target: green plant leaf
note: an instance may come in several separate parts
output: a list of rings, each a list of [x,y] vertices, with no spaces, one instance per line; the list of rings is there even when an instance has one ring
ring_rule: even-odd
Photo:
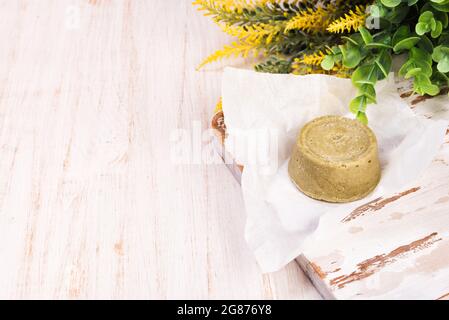
[[[441,45],[437,47],[435,47],[433,52],[432,55],[432,59],[436,62],[438,62],[444,58],[445,56],[449,54],[449,48],[446,47],[442,45]]]
[[[407,79],[414,77],[418,75],[422,72],[422,69],[420,68],[412,68],[405,74],[404,78]]]
[[[340,49],[341,49],[343,57],[343,65],[347,68],[355,68],[360,62],[362,57],[359,48],[352,46],[346,49],[343,45]]]
[[[410,8],[407,4],[403,3],[402,3],[397,6],[391,9],[390,10],[386,17],[390,23],[395,24],[399,24],[403,22],[403,21],[407,16],[410,10]]]
[[[353,46],[357,46],[361,45],[356,41],[357,40],[351,37],[343,36],[340,38],[349,42],[348,43],[355,45]]]
[[[360,27],[359,30],[360,33],[362,37],[365,44],[368,44],[373,42],[373,37],[369,31],[364,27]]]
[[[378,74],[376,79],[381,80],[387,77],[390,72],[392,64],[392,58],[388,50],[385,50],[380,53],[378,57],[375,61],[375,63],[378,69]]]
[[[356,87],[360,88],[361,85],[366,84],[370,84],[374,86],[377,80],[377,75],[376,70],[374,65],[370,65],[364,65],[357,68],[354,72],[352,76],[352,81]]]
[[[436,38],[440,36],[442,32],[443,28],[443,24],[439,21],[436,21],[436,26],[433,28],[432,29],[431,34],[432,38]]]
[[[398,28],[394,34],[392,40],[392,45],[395,46],[396,44],[404,39],[408,38],[411,35],[410,28],[408,25],[403,25]]]
[[[367,105],[365,96],[361,95],[352,100],[350,103],[349,108],[352,113],[356,114],[360,111],[362,111],[366,110]]]
[[[381,0],[381,3],[387,7],[392,8],[398,6],[401,2],[401,0]]]
[[[384,7],[382,5],[378,4],[375,3],[369,7],[370,12],[369,12],[371,17],[374,18],[381,18],[385,16],[386,11]]]
[[[431,1],[431,6],[435,9],[442,12],[449,12],[449,3],[447,3],[445,2],[440,4],[433,1],[432,3]]]
[[[419,75],[415,76],[414,86],[414,90],[420,94],[422,95],[427,94],[433,96],[437,95],[440,91],[439,87],[432,83],[429,77],[422,75]]]
[[[430,22],[434,17],[433,12],[431,11],[426,11],[422,13],[421,14],[418,20],[419,22],[430,23]]]
[[[442,72],[440,73],[445,73],[449,72],[449,57],[443,57],[445,58],[441,59],[437,66],[438,71]]]
[[[397,53],[404,50],[409,50],[417,44],[421,39],[420,37],[409,37],[400,41],[395,45],[393,49],[395,53]]]
[[[423,50],[429,53],[432,53],[434,49],[434,46],[432,42],[426,35],[422,35],[421,37],[421,41],[418,43],[418,47]]]
[[[423,22],[418,22],[420,23],[417,23],[415,30],[418,35],[423,35],[431,30],[428,24]]]
[[[326,56],[325,56],[321,63],[321,67],[325,70],[329,71],[330,70],[334,67],[335,63],[334,59],[332,55],[328,55]]]
[[[437,70],[442,73],[446,73],[449,72],[449,47],[448,47],[441,45],[437,47],[436,47],[433,52],[432,54],[432,58],[435,62],[439,63],[437,65]]]
[[[375,103],[376,103],[376,92],[374,86],[370,84],[365,84],[361,86],[359,90],[359,93],[364,95],[366,97],[366,101],[368,104]]]
[[[449,85],[449,79],[447,75],[436,70],[432,76],[432,82],[441,87]]]
[[[435,14],[436,19],[440,21],[441,21],[443,28],[447,28],[449,24],[449,18],[447,13],[446,12],[438,11]]]
[[[357,120],[366,125],[368,124],[368,119],[365,112],[358,112],[356,116]]]
[[[390,45],[382,43],[377,42],[373,42],[368,44],[364,47],[371,49],[375,48],[376,49],[391,49],[392,47]]]

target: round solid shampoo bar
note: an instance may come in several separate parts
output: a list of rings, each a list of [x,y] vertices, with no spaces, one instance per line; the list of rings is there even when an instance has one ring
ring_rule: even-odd
[[[301,131],[290,160],[288,170],[290,177],[295,184],[303,193],[312,198],[329,202],[340,203],[355,201],[366,196],[374,190],[380,179],[380,166],[378,158],[378,149],[375,135],[367,126],[355,120],[337,116],[324,116],[316,119],[305,125]]]

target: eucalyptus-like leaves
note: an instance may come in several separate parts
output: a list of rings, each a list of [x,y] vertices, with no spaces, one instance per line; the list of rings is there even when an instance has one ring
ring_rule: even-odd
[[[391,70],[393,55],[402,55],[406,57],[405,61],[400,67],[398,74],[403,77],[412,81],[414,91],[419,94],[433,96],[439,94],[442,88],[448,86],[449,72],[449,35],[448,24],[449,0],[376,0],[371,9],[371,17],[380,19],[380,29],[370,30],[362,26],[358,32],[348,37],[342,37],[346,41],[338,46],[328,49],[328,55],[323,59],[322,68],[328,70],[332,69],[337,63],[352,71],[352,81],[358,90],[357,96],[350,103],[350,109],[360,121],[367,123],[368,120],[366,114],[367,105],[376,103],[376,95],[375,86],[378,81],[387,77]]]

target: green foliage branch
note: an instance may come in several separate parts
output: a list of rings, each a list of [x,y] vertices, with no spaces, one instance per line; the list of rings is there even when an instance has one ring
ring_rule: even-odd
[[[330,53],[323,60],[321,65],[323,69],[328,70],[332,69],[336,63],[340,63],[345,67],[352,70],[352,82],[358,90],[358,95],[350,102],[350,109],[363,124],[368,122],[366,114],[367,105],[376,103],[376,95],[375,86],[378,81],[387,77],[392,68],[392,60],[394,55],[403,55],[407,58],[398,71],[399,76],[413,80],[413,91],[421,95],[435,96],[439,94],[443,88],[449,85],[449,21],[448,17],[449,9],[449,0],[376,0],[370,10],[370,19],[378,22],[378,28],[369,30],[362,26],[357,33],[344,38],[344,44],[328,48]]]

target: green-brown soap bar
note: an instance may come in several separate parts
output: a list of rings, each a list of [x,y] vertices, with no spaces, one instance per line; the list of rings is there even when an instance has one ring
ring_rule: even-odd
[[[294,183],[303,193],[312,198],[329,202],[338,203],[350,202],[361,199],[373,191],[379,182],[381,174],[376,137],[369,127],[355,120],[337,116],[325,116],[316,119],[305,125],[299,135],[290,160],[288,170],[290,177]]]

